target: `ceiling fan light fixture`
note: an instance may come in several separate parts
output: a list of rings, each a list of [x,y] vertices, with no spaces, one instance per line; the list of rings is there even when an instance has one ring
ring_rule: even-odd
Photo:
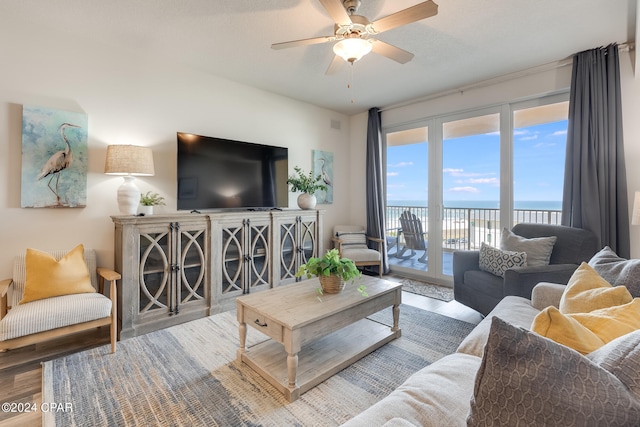
[[[333,50],[335,54],[341,57],[346,61],[352,63],[357,61],[372,50],[372,45],[369,41],[359,38],[348,38],[343,40],[342,40],[334,45]]]

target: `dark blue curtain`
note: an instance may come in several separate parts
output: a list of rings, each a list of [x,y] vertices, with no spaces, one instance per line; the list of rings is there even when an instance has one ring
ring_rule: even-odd
[[[562,218],[563,225],[588,229],[596,234],[600,242],[600,247],[610,246],[619,256],[629,258],[630,246],[627,189],[623,142],[620,79],[618,46],[613,44],[606,47],[581,52],[574,55],[570,97]]]
[[[384,169],[382,162],[384,149],[382,141],[380,114],[379,109],[374,107],[369,110],[368,117],[367,143],[366,154],[366,198],[367,220],[367,233],[369,236],[379,238],[383,240],[382,250],[384,274],[389,271],[386,241],[386,224],[383,175]]]

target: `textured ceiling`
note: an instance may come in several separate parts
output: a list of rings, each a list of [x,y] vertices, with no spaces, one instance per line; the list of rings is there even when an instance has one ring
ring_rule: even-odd
[[[120,49],[166,58],[215,75],[348,114],[362,112],[373,106],[383,107],[532,67],[564,59],[579,51],[616,42],[633,42],[635,38],[636,1],[629,0],[434,0],[439,6],[438,15],[380,34],[377,38],[414,53],[413,61],[403,65],[372,53],[366,56],[352,67],[345,64],[338,73],[328,76],[324,73],[333,57],[330,43],[275,51],[269,47],[273,43],[333,34],[333,22],[318,0],[228,0],[1,0],[0,13],[14,20],[24,20],[42,27],[44,37],[47,31],[60,30]],[[363,0],[359,13],[372,21],[421,2],[417,0]]]

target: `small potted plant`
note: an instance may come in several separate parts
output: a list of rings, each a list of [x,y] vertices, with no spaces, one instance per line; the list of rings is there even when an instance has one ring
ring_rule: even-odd
[[[164,198],[157,193],[149,191],[140,196],[140,203],[141,207],[139,212],[146,215],[153,215],[153,207],[160,205],[165,205]]]
[[[317,200],[314,194],[317,190],[322,190],[326,191],[327,189],[326,185],[322,184],[322,178],[320,174],[314,176],[311,171],[306,175],[298,165],[293,168],[297,175],[290,175],[287,181],[288,184],[291,184],[293,192],[302,192],[297,199],[298,206],[302,209],[314,209],[316,205]]]
[[[341,258],[337,249],[331,249],[321,258],[311,257],[306,264],[301,265],[296,273],[296,277],[306,276],[307,279],[313,276],[317,276],[322,287],[317,289],[319,294],[328,293],[337,293],[341,292],[345,285],[346,281],[353,280],[360,277],[361,273],[357,268],[354,262],[347,258]],[[361,285],[357,289],[363,296],[367,296],[365,286]]]

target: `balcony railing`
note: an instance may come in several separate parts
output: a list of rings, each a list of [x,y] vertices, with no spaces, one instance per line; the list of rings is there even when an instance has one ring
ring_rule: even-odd
[[[501,228],[499,209],[473,208],[452,208],[443,209],[443,228],[441,241],[444,250],[469,249],[479,249],[481,241],[498,247]],[[421,220],[426,239],[428,239],[428,219],[429,211],[428,207],[410,206],[387,206],[387,236],[397,238],[401,225],[399,219],[401,214],[407,210],[414,214]],[[523,222],[561,225],[561,210],[513,209],[514,224]]]

